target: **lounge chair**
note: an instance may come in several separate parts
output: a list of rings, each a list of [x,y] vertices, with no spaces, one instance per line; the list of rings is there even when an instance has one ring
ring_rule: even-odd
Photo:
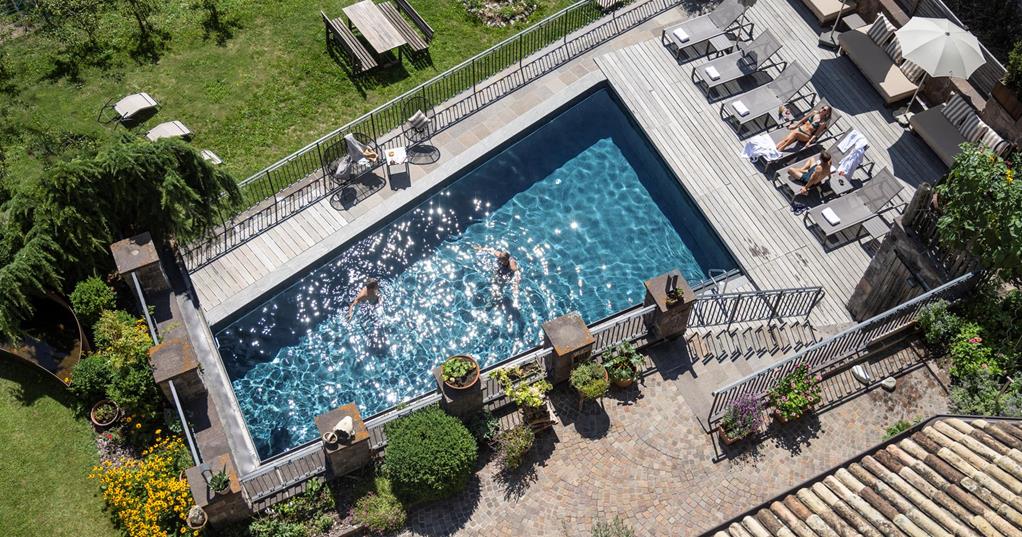
[[[856,11],[857,5],[855,1],[829,0],[803,0],[803,2],[817,18],[820,24],[822,25],[835,20],[841,12],[847,14]]]
[[[159,124],[148,132],[146,136],[149,140],[154,142],[163,138],[180,138],[186,140],[191,139],[192,133],[181,121],[175,120]]]
[[[805,150],[827,139],[826,133],[842,118],[841,112],[835,108],[825,99],[820,99],[809,111],[802,115],[797,119],[816,112],[823,106],[830,106],[831,110],[831,117],[825,129],[817,135],[815,144],[805,144],[801,142],[797,142],[789,146],[781,152],[782,156],[780,158],[767,162],[765,168],[768,170],[778,165],[782,165],[793,157],[801,153]],[[778,125],[778,127],[766,133],[775,145],[785,138],[791,130],[785,125]],[[837,138],[842,138],[846,132],[842,132]]]
[[[324,176],[330,180],[336,187],[346,186],[352,179],[382,164],[384,160],[376,143],[366,135],[358,133],[349,133],[342,139],[325,150],[324,155]]]
[[[706,43],[711,39],[727,32],[744,14],[746,8],[737,0],[725,0],[708,14],[686,20],[680,24],[662,30],[661,43],[668,47],[674,46],[676,58],[680,58],[683,51],[696,45]]]
[[[778,125],[777,114],[781,106],[791,101],[811,79],[810,75],[799,64],[792,62],[773,80],[769,83],[737,96],[721,105],[720,114],[721,118],[730,123],[741,136],[746,126],[758,119],[769,115]]]
[[[211,150],[207,149],[200,150],[201,157],[205,160],[209,162],[214,165],[219,165],[223,163],[222,159],[215,153]]]
[[[765,31],[751,41],[739,43],[736,52],[714,59],[703,65],[692,69],[692,80],[698,85],[705,86],[707,94],[721,86],[758,72],[775,64],[769,61],[782,46],[769,31]]]
[[[147,93],[142,92],[126,96],[115,103],[111,104],[112,98],[103,106],[97,119],[101,123],[141,121],[150,117],[155,113],[159,106],[158,102]]]
[[[893,59],[887,50],[892,46],[884,47],[898,38],[893,34],[882,43],[878,44],[867,34],[873,25],[868,25],[861,28],[844,32],[839,35],[840,52],[845,54],[858,68],[863,75],[874,87],[888,105],[910,98],[918,89],[918,79],[911,78],[901,69],[900,47],[895,47],[897,56]]]
[[[787,173],[787,169],[793,167],[797,168],[803,166],[810,160],[819,160],[819,154],[817,153],[786,166],[781,167],[775,171],[773,177],[775,182],[779,184],[782,188],[782,192],[790,198],[794,199],[800,192],[803,187],[802,184],[792,180]],[[827,150],[831,154],[832,160],[832,167],[836,168],[838,163],[847,155],[840,150],[840,142],[849,131],[845,131],[842,135],[838,136]],[[836,172],[831,177],[816,187],[821,193],[822,199],[822,189],[829,187],[829,182],[835,178]],[[854,175],[853,171],[853,176],[845,179],[850,180]]]
[[[902,184],[887,168],[883,168],[875,177],[860,189],[849,194],[813,208],[807,212],[805,217],[812,225],[816,225],[827,240],[837,234],[858,226],[877,215],[903,190]],[[837,218],[837,222],[832,222],[827,216]]]

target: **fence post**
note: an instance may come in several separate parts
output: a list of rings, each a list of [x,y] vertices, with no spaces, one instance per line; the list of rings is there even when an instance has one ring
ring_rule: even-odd
[[[678,269],[644,281],[646,292],[643,306],[657,305],[657,309],[653,311],[650,321],[652,326],[651,330],[659,339],[672,339],[683,335],[687,329],[691,313],[696,301],[695,294]]]

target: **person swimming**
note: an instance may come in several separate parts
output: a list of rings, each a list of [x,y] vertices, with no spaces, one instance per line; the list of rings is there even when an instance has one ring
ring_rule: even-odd
[[[518,292],[521,279],[521,271],[518,262],[513,258],[509,252],[489,247],[484,247],[480,245],[473,245],[477,251],[494,255],[497,260],[497,266],[496,275],[503,280],[510,280],[512,284],[514,297],[517,297]]]
[[[375,278],[367,278],[363,287],[359,292],[349,307],[348,315],[348,319],[351,319],[355,308],[359,303],[364,302],[375,305],[382,302],[382,296],[379,287],[379,281]]]

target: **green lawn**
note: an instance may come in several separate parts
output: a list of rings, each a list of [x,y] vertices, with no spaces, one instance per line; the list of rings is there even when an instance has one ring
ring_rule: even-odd
[[[76,417],[70,406],[71,398],[55,379],[4,356],[0,356],[0,459],[0,526],[5,537],[105,537],[117,534],[104,510],[97,482],[88,479],[89,471],[98,461],[92,429],[87,420]]]
[[[134,28],[129,20],[108,13],[100,24],[104,45],[111,53],[107,67],[85,66],[78,82],[54,77],[54,39],[37,31],[1,43],[14,84],[14,97],[0,96],[0,134],[0,147],[6,151],[10,177],[35,177],[43,171],[42,154],[78,133],[102,134],[108,130],[95,121],[98,110],[109,98],[146,90],[162,103],[162,110],[142,128],[142,132],[160,122],[178,118],[196,134],[192,145],[213,150],[223,158],[227,169],[240,180],[332,130],[525,27],[490,28],[469,17],[460,0],[412,0],[412,4],[437,32],[430,49],[432,64],[413,65],[408,59],[377,77],[355,83],[327,52],[319,9],[334,17],[355,0],[300,0],[272,1],[222,0],[225,18],[238,24],[223,47],[202,34],[202,13],[189,7],[194,0],[160,1],[161,11],[153,20],[170,35],[158,64],[136,62],[129,56]],[[533,22],[571,4],[572,0],[540,0],[541,8],[529,20]]]

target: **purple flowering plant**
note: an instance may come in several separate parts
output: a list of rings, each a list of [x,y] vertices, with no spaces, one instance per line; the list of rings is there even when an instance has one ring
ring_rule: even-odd
[[[739,439],[758,432],[762,423],[761,415],[762,409],[760,398],[752,394],[747,394],[740,397],[730,404],[721,420],[721,426],[726,436],[731,439]]]
[[[780,379],[769,392],[770,401],[779,414],[786,420],[796,419],[821,401],[822,397],[819,382],[823,379],[818,375],[811,375],[807,364],[800,364],[790,373]]]

